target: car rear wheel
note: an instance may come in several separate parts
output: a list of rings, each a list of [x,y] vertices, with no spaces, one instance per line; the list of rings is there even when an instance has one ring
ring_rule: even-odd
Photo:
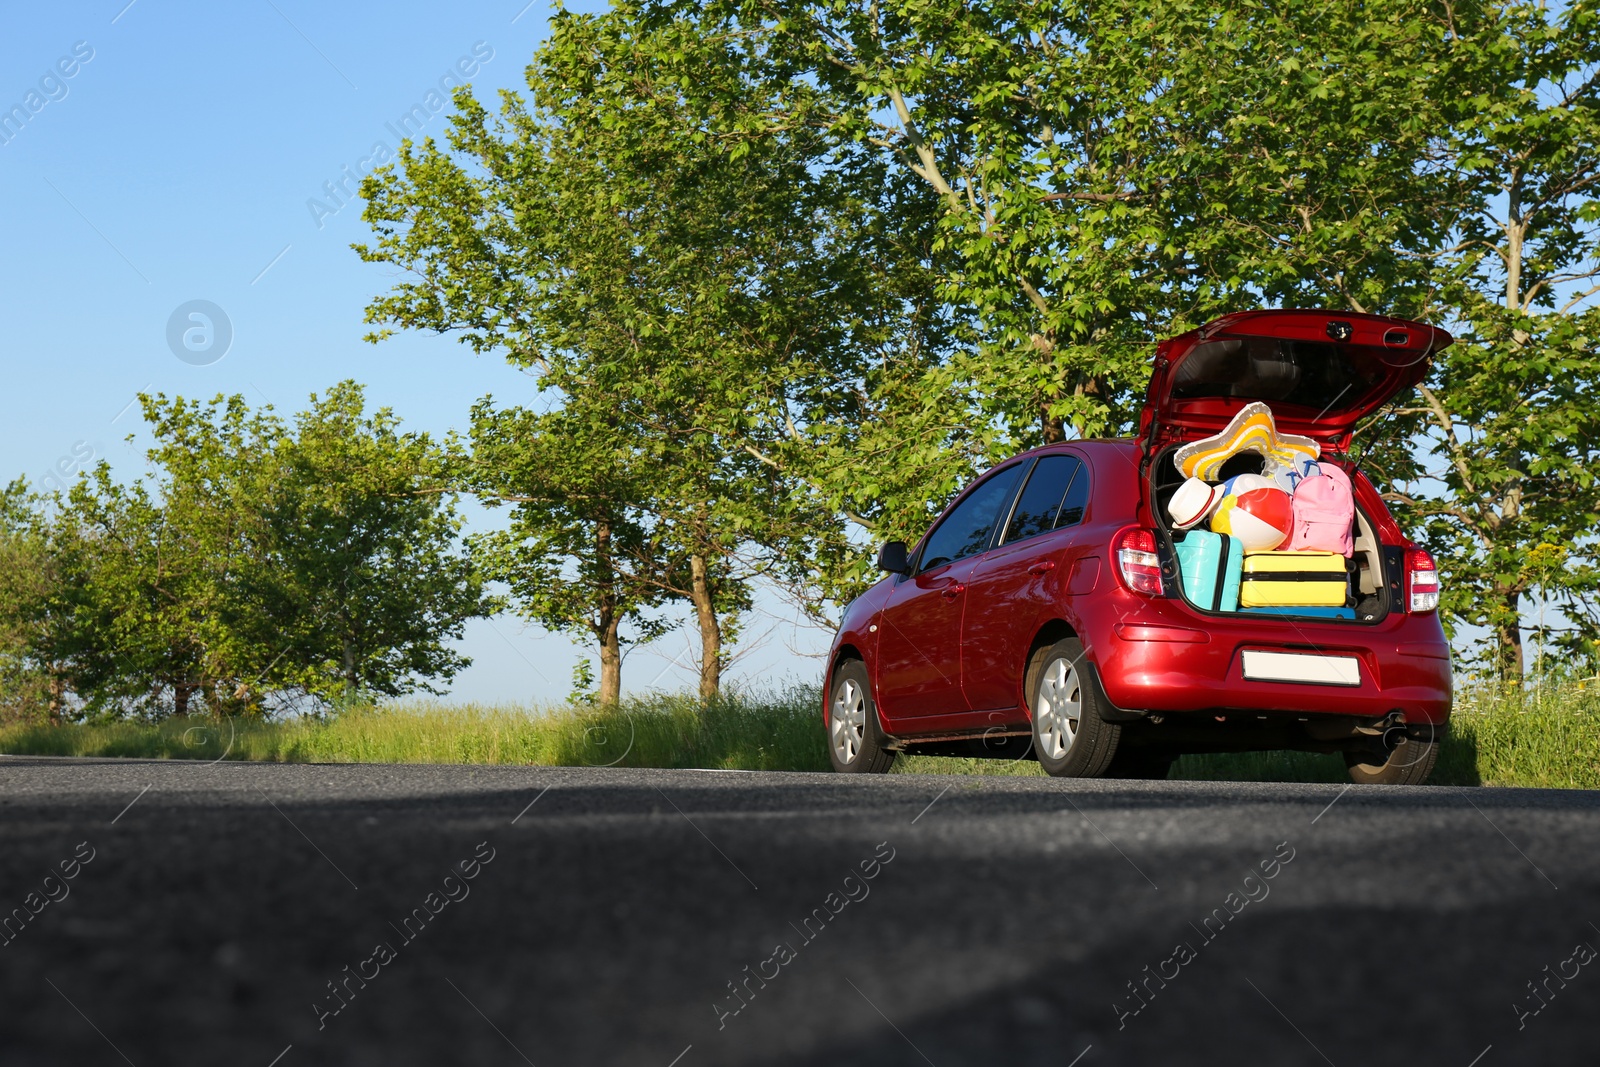
[[[1102,721],[1081,642],[1071,637],[1053,644],[1039,657],[1031,688],[1034,750],[1041,765],[1051,776],[1078,777],[1102,777],[1108,772],[1120,738],[1121,726]]]
[[[1418,738],[1396,731],[1399,735],[1392,747],[1387,745],[1379,749],[1345,752],[1345,759],[1350,779],[1356,784],[1397,785],[1419,785],[1424,783],[1432,771],[1438,758],[1440,741],[1434,737]]]
[[[829,699],[827,722],[830,759],[834,770],[843,773],[885,773],[892,767],[896,753],[884,747],[885,740],[880,730],[865,664],[858,660],[850,660],[840,666],[835,675]]]

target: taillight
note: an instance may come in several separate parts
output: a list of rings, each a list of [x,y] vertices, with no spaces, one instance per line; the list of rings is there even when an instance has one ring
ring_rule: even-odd
[[[1131,526],[1119,534],[1115,546],[1115,556],[1122,581],[1129,590],[1143,595],[1155,597],[1163,594],[1162,581],[1154,531]]]
[[[1405,574],[1408,611],[1412,613],[1425,613],[1437,610],[1440,590],[1439,576],[1435,562],[1429,553],[1420,549],[1409,549],[1405,556]]]

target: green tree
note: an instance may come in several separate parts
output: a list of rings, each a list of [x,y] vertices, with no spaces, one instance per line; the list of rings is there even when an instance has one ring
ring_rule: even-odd
[[[576,414],[567,427],[578,442],[620,434],[653,465],[628,501],[661,557],[636,568],[641,579],[690,604],[700,633],[700,689],[707,696],[719,687],[728,634],[750,602],[751,581],[763,574],[802,584],[817,578],[847,543],[840,514],[797,483],[809,470],[817,427],[856,407],[872,361],[915,353],[926,312],[887,282],[878,251],[899,241],[835,174],[813,174],[814,137],[806,123],[729,140],[713,136],[659,57],[680,45],[706,48],[673,26],[643,49],[616,35],[607,19],[563,15],[529,71],[531,103],[508,95],[496,120],[462,92],[450,148],[404,146],[398,169],[370,180],[364,189],[378,241],[359,250],[366,259],[403,266],[412,276],[368,309],[371,322],[461,332],[463,341],[539,372],[541,388]],[[733,96],[742,76],[738,57],[724,40],[720,60],[704,69]],[[593,593],[612,596],[609,567],[582,567],[599,582]],[[606,691],[607,638],[595,631],[602,648],[602,693]],[[565,515],[544,513],[556,530],[570,527]],[[534,538],[533,511],[523,512],[523,528]],[[582,496],[568,483],[562,498]]]
[[[1126,427],[1148,368],[1148,342],[1228,310],[1289,298],[1380,310],[1419,303],[1400,287],[1424,274],[1413,253],[1428,248],[1441,191],[1429,154],[1440,111],[1430,94],[1446,49],[1451,13],[1420,2],[1400,4],[1376,19],[1367,4],[1298,1],[1266,7],[1103,0],[1066,4],[1016,0],[977,7],[952,0],[728,0],[714,4],[662,3],[646,9],[640,41],[657,21],[690,21],[702,37],[737,36],[765,58],[751,72],[781,85],[826,125],[834,164],[851,166],[866,153],[915,177],[940,208],[941,296],[974,312],[982,328],[980,348],[952,364],[958,391],[972,397],[976,415],[1005,425],[1012,444],[1031,444]],[[747,128],[786,122],[794,112],[726,111]]]
[[[1510,4],[1476,26],[1462,28],[1454,61],[1464,103],[1445,144],[1463,212],[1438,271],[1460,341],[1444,354],[1415,404],[1404,409],[1388,437],[1401,445],[1376,461],[1391,483],[1389,499],[1421,525],[1445,575],[1443,606],[1458,620],[1491,629],[1491,666],[1514,678],[1524,672],[1523,629],[1527,597],[1538,592],[1565,616],[1558,644],[1593,666],[1600,623],[1595,596],[1600,587],[1595,531],[1600,518],[1600,355],[1600,229],[1600,5],[1580,1],[1553,12],[1541,4]],[[1419,441],[1428,463],[1412,455]]]
[[[1533,202],[1504,179],[1546,156],[1570,219],[1530,215],[1528,224],[1578,235],[1539,254],[1568,256],[1542,286],[1523,283],[1523,316],[1583,290],[1588,174],[1577,162],[1588,122],[1590,10],[1403,2],[1375,14],[1368,4],[1298,0],[1267,7],[1098,0],[1063,5],[1012,0],[979,8],[946,0],[723,0],[620,4],[603,17],[562,16],[530,75],[535,107],[507,106],[497,130],[466,102],[452,158],[430,148],[404,161],[405,182],[374,182],[370,214],[383,240],[369,256],[413,270],[417,279],[372,306],[375,321],[465,330],[467,340],[550,372],[562,352],[582,371],[567,384],[673,399],[724,457],[736,444],[779,475],[789,515],[825,514],[807,572],[816,589],[842,601],[869,575],[849,522],[880,536],[916,535],[936,505],[985,459],[1036,443],[1128,428],[1141,395],[1152,340],[1232,309],[1275,304],[1335,306],[1468,324],[1428,389],[1450,415],[1430,429],[1450,452],[1450,419],[1481,427],[1516,415],[1521,380],[1507,361],[1474,357],[1477,342],[1537,333],[1486,294],[1530,273],[1521,247],[1479,256],[1524,223],[1486,229],[1462,214]],[[858,250],[874,268],[867,291],[897,299],[791,305],[761,289],[765,309],[796,308],[825,329],[845,307],[849,344],[704,346],[696,322],[747,329],[748,319],[695,315],[737,306],[692,284],[738,262],[752,278],[795,281]],[[1536,578],[1514,558],[1533,543],[1561,546],[1568,617],[1587,611],[1583,507],[1566,529],[1503,519],[1501,549],[1455,571],[1457,607],[1485,597],[1509,618]],[[803,219],[818,232],[817,254],[787,275],[773,256],[735,255],[752,245],[739,225],[697,225],[730,175],[768,234],[775,218]],[[1397,497],[1462,508],[1448,480],[1479,460],[1492,494],[1513,484],[1496,466],[1545,478],[1553,459],[1496,457],[1471,442],[1444,470],[1448,501],[1380,446],[1367,451]],[[1589,388],[1580,306],[1565,308],[1544,355],[1517,367],[1566,376],[1574,397]],[[1550,420],[1522,417],[1533,451],[1585,430],[1571,402],[1552,396]],[[690,383],[716,383],[708,390],[679,389],[660,373],[675,344]],[[780,404],[716,392],[728,380],[755,382]],[[1412,414],[1385,426],[1409,450]],[[1583,453],[1559,478],[1583,485]],[[770,520],[750,538],[769,542],[784,528]],[[1506,498],[1525,518],[1526,485]],[[763,175],[787,175],[764,200]],[[835,360],[797,358],[829,348]]]
[[[233,707],[233,692],[252,663],[265,665],[260,648],[230,624],[232,591],[252,564],[242,472],[254,457],[270,449],[281,429],[270,413],[251,413],[241,397],[201,404],[141,395],[144,416],[157,442],[148,453],[150,480],[119,484],[105,461],[70,488],[57,521],[56,549],[73,625],[63,641],[75,688],[93,715],[132,708],[150,715],[190,713],[198,696],[212,713]]]
[[[480,578],[458,549],[458,520],[441,485],[442,455],[425,435],[401,434],[390,411],[365,414],[361,388],[349,382],[338,384],[289,427],[268,409],[252,412],[239,395],[205,403],[156,396],[140,398],[154,439],[148,479],[120,484],[104,462],[73,486],[47,521],[13,492],[6,497],[6,548],[23,555],[45,579],[17,592],[15,567],[5,566],[4,621],[22,620],[26,645],[11,658],[45,672],[56,709],[70,691],[90,715],[261,713],[270,698],[332,698],[357,692],[396,695],[447,677],[468,662],[449,646],[467,618],[486,612]]]
[[[580,634],[598,646],[600,662],[599,702],[619,701],[624,645],[658,638],[668,626],[648,613],[665,599],[669,567],[657,526],[640,507],[651,472],[605,398],[591,394],[548,413],[537,413],[522,408],[496,409],[488,397],[473,407],[471,453],[461,464],[460,482],[489,506],[514,505],[507,529],[474,536],[472,543],[487,576],[508,586],[517,613],[553,632]]]
[[[50,545],[51,526],[43,508],[44,503],[20,477],[0,491],[0,722],[60,719],[63,712],[64,682],[59,665],[48,657],[54,608],[58,602],[59,580]]]
[[[253,566],[241,577],[230,605],[229,624],[267,659],[252,689],[293,687],[323,699],[361,694],[395,696],[421,689],[437,692],[434,680],[447,680],[470,662],[449,644],[460,637],[466,620],[488,613],[481,575],[459,548],[460,519],[445,486],[444,454],[425,434],[400,432],[400,420],[387,408],[367,414],[362,387],[348,380],[334,386],[296,417],[293,427],[251,460],[243,475],[249,498],[243,504],[254,542]]]
[[[1359,4],[1295,3],[1245,11],[1224,5],[1158,6],[1134,2],[964,4],[731,0],[717,4],[618,4],[603,18],[561,20],[552,48],[588,61],[591,79],[565,77],[603,138],[638,128],[656,144],[689,135],[752,152],[771,142],[805,154],[808,178],[850,193],[818,205],[831,225],[854,213],[871,233],[896,232],[899,241],[866,245],[902,305],[905,345],[867,347],[787,423],[792,433],[748,442],[781,471],[794,496],[879,537],[912,536],[975,468],[1024,446],[1129,427],[1142,392],[1152,340],[1228,310],[1276,302],[1424,314],[1438,302],[1427,280],[1450,189],[1438,157],[1449,14],[1413,3],[1380,20]],[[821,536],[814,554],[817,589],[842,602],[871,577],[867,555],[852,537]]]

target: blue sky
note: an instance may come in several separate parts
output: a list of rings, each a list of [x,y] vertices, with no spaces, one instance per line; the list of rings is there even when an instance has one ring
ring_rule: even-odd
[[[507,402],[532,398],[533,381],[493,357],[477,357],[451,339],[411,334],[374,346],[363,342],[363,308],[392,281],[385,269],[361,263],[348,246],[369,236],[345,188],[381,144],[393,150],[403,115],[425,115],[422,134],[442,135],[448,112],[430,113],[428,95],[465,69],[479,97],[522,86],[522,71],[545,31],[551,7],[540,1],[325,5],[303,0],[242,0],[227,4],[149,0],[13,6],[0,39],[0,112],[23,109],[0,127],[0,195],[6,205],[0,287],[6,326],[0,345],[9,386],[0,397],[0,474],[41,483],[105,457],[127,478],[143,471],[142,444],[123,441],[140,428],[133,396],[144,390],[198,397],[237,392],[289,414],[310,394],[346,377],[364,382],[375,405],[394,407],[410,427],[440,433],[465,426],[470,403],[487,393]],[[455,682],[451,696],[463,700],[558,700],[567,693],[578,650],[566,640],[505,618],[471,625],[463,647],[477,662]],[[786,622],[794,613],[763,597],[763,615],[748,626],[755,646],[734,666],[734,678],[811,678],[830,635]],[[689,686],[687,633],[631,653],[623,671],[626,690]],[[168,345],[169,318],[195,299],[220,307],[233,334],[226,354],[215,360],[217,342],[180,360]],[[181,317],[179,333],[206,325]],[[479,509],[468,509],[474,524],[490,521]]]

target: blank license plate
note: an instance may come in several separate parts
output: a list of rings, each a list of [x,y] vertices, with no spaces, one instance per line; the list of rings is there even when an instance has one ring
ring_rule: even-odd
[[[1244,678],[1251,680],[1275,681],[1358,687],[1361,683],[1358,658],[1353,657],[1295,653],[1287,653],[1246,650],[1242,652]]]

